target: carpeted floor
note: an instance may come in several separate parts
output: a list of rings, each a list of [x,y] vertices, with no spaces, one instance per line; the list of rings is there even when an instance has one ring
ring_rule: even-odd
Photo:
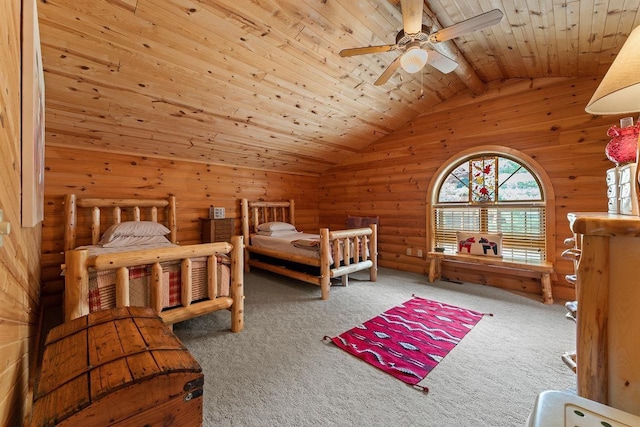
[[[561,353],[575,348],[575,325],[564,317],[565,309],[561,303],[548,307],[536,299],[486,286],[440,282],[429,285],[423,275],[380,268],[378,283],[369,283],[361,272],[352,276],[349,287],[332,287],[330,301],[321,301],[318,287],[257,270],[245,276],[245,331],[235,335],[228,331],[230,320],[227,311],[214,313],[174,325],[174,331],[201,364],[205,377],[204,402],[204,426],[219,426],[523,426],[538,393],[545,390],[575,390],[575,375],[561,362]],[[431,391],[426,395],[321,339],[326,335],[333,336],[409,299],[411,294],[495,315],[485,317],[422,382]]]

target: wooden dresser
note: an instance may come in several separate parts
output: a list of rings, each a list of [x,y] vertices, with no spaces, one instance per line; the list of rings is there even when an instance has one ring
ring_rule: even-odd
[[[570,213],[568,217],[579,251],[576,276],[577,308],[576,366],[578,395],[636,415],[640,415],[640,217],[636,216],[601,213]]]
[[[234,231],[234,218],[215,219],[201,218],[201,237],[202,243],[225,242],[229,242]]]

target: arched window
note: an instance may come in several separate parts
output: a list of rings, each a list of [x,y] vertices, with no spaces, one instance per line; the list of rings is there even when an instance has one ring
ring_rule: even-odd
[[[457,158],[442,167],[434,186],[431,196],[431,239],[434,246],[444,248],[446,253],[455,253],[457,248],[456,231],[464,231],[502,234],[502,253],[504,258],[522,262],[539,262],[548,259],[547,204],[545,189],[538,174],[524,161],[519,158],[515,150],[506,149],[498,151],[475,152]]]

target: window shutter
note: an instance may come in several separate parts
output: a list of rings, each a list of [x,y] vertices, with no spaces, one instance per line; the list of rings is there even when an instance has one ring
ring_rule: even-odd
[[[489,223],[489,232],[501,232],[503,236],[503,257],[521,261],[545,261],[546,243],[546,216],[545,208],[539,206],[521,207],[500,206],[488,209],[488,216],[496,220]]]
[[[436,246],[445,248],[445,252],[454,253],[457,247],[456,231],[480,231],[480,209],[477,207],[434,207],[434,220],[435,244]]]
[[[434,238],[436,246],[444,247],[446,252],[454,254],[457,248],[456,231],[462,231],[496,233],[502,233],[503,237],[502,253],[504,258],[521,261],[544,261],[546,250],[546,211],[544,206],[517,206],[505,204],[487,207],[481,206],[435,206],[433,211],[434,221]]]

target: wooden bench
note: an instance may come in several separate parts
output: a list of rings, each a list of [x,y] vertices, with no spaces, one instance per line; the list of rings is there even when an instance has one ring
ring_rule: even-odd
[[[548,262],[532,263],[528,263],[506,260],[502,258],[459,254],[447,254],[440,252],[429,252],[426,258],[430,260],[429,271],[429,283],[432,283],[441,277],[442,261],[473,266],[487,266],[494,267],[498,269],[511,270],[512,272],[523,271],[531,272],[539,276],[541,282],[543,302],[546,304],[553,304],[553,300],[551,284],[551,275],[554,271],[553,263]]]

